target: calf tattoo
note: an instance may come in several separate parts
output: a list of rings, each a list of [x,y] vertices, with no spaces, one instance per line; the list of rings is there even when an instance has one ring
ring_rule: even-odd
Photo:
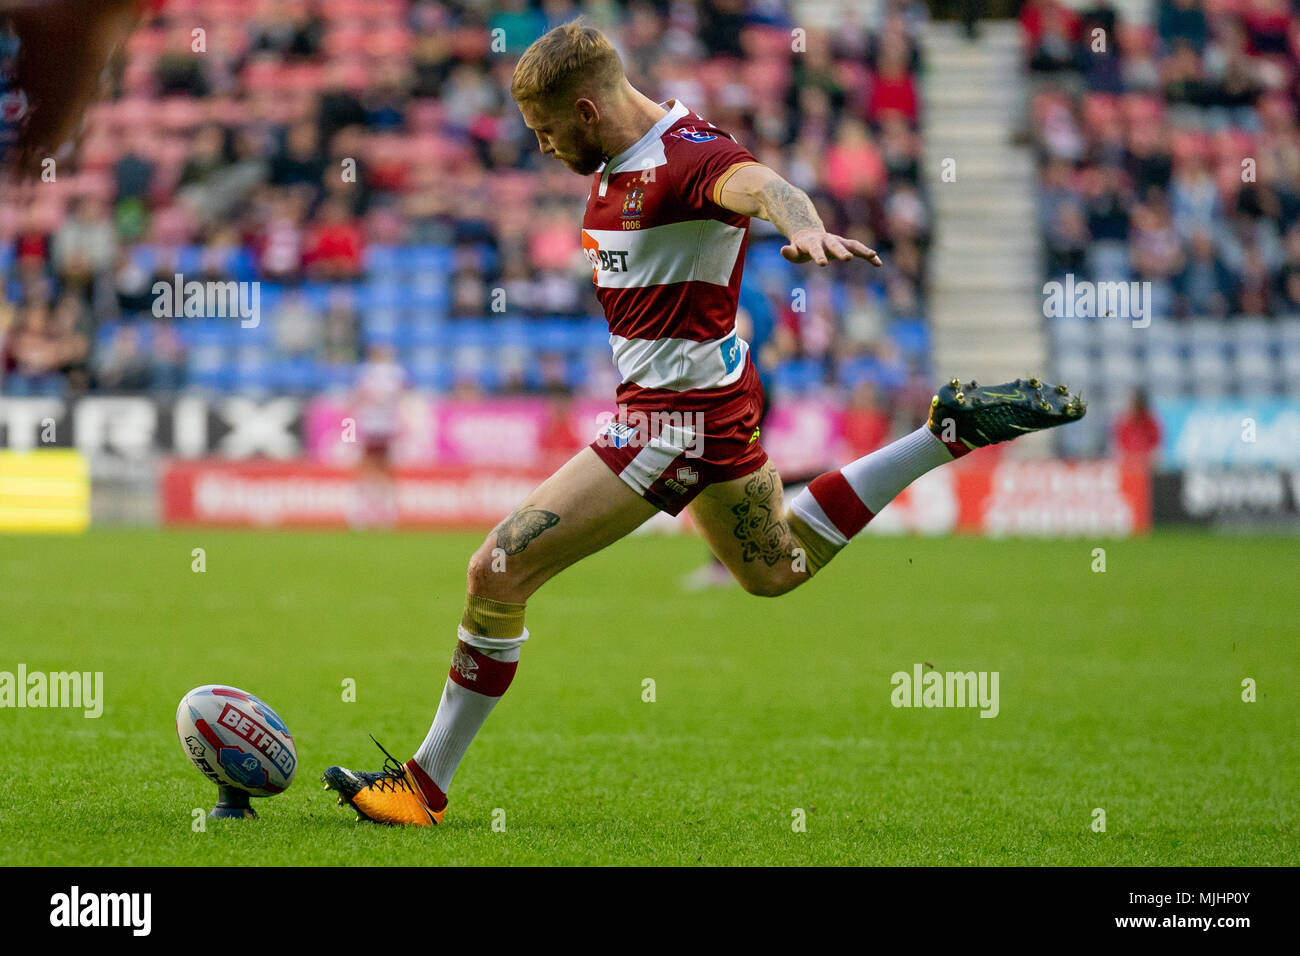
[[[557,514],[542,509],[525,509],[513,513],[497,528],[497,547],[501,549],[508,555],[514,555],[523,551],[531,541],[548,529],[559,523],[560,519]]]
[[[747,563],[759,558],[770,567],[792,554],[792,543],[789,526],[777,509],[780,495],[775,472],[763,468],[745,486],[743,500],[731,509],[737,520],[734,534],[741,544],[743,558]]]

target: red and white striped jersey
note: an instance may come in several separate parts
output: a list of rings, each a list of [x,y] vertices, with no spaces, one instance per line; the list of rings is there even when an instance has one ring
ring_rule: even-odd
[[[718,206],[719,188],[737,168],[757,163],[752,154],[723,132],[672,99],[663,105],[670,111],[636,143],[608,161],[596,173],[583,220],[582,247],[591,264],[598,297],[606,313],[614,359],[622,380],[616,397],[620,404],[683,410],[717,408],[757,387],[745,342],[736,335],[735,320],[750,218]]]

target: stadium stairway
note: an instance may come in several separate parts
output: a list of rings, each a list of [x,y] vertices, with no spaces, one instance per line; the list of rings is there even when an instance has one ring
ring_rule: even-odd
[[[1036,211],[1035,171],[1031,149],[1011,143],[1023,101],[1018,24],[1013,21],[984,21],[978,40],[968,41],[955,23],[932,22],[922,40],[925,57],[923,139],[926,151],[924,168],[935,217],[935,242],[931,260],[929,297],[934,334],[934,369],[942,378],[954,374],[984,382],[1001,381],[1047,369],[1047,342],[1043,326],[1040,245]],[[953,168],[956,180],[945,181],[945,166]]]

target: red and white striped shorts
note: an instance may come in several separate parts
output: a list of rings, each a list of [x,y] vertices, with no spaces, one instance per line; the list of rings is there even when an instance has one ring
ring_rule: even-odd
[[[759,440],[759,425],[763,410],[763,395],[755,373],[754,387],[719,408],[690,411],[623,405],[590,446],[621,479],[660,510],[677,516],[706,486],[751,474],[765,464],[768,458]]]

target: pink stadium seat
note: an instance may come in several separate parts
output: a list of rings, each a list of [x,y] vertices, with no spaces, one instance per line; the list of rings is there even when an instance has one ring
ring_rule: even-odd
[[[490,33],[486,28],[462,27],[450,32],[448,39],[453,55],[462,59],[474,60],[481,56],[482,50],[489,49],[490,39]]]
[[[155,101],[142,98],[132,98],[119,102],[118,121],[125,125],[131,126],[146,123],[151,123],[151,112]]]
[[[1138,125],[1157,124],[1161,122],[1164,111],[1164,101],[1149,94],[1128,93],[1121,98],[1121,108],[1126,121],[1132,125]]]
[[[445,120],[446,110],[440,101],[426,98],[412,101],[407,114],[407,126],[415,132],[435,132],[440,129]]]
[[[1208,158],[1211,152],[1211,140],[1208,134],[1200,130],[1184,129],[1175,129],[1170,132],[1170,150],[1174,160],[1179,160],[1198,157],[1203,158]]]
[[[385,29],[367,34],[367,41],[365,47],[366,52],[372,56],[381,58],[398,57],[407,57],[413,45],[413,39],[409,31],[401,29]]]
[[[1156,36],[1153,30],[1143,26],[1129,22],[1122,22],[1117,29],[1119,46],[1125,56],[1130,56],[1152,52],[1156,46]]]
[[[770,58],[758,61],[745,63],[739,71],[740,81],[750,89],[752,95],[756,100],[779,94],[787,87],[788,65]]]
[[[200,126],[206,113],[201,102],[190,97],[169,97],[157,103],[153,110],[153,115],[158,126],[169,131],[190,131]]]
[[[245,66],[242,75],[243,82],[249,89],[270,88],[274,83],[274,78],[280,67],[276,61],[268,58],[255,58]]]
[[[166,44],[166,33],[163,29],[141,29],[134,32],[127,41],[126,49],[128,57],[133,58],[146,56],[155,57],[161,53]]]
[[[1085,128],[1091,130],[1101,130],[1109,128],[1119,119],[1120,113],[1118,97],[1113,94],[1092,92],[1084,95],[1082,105],[1082,121]]]
[[[741,29],[741,45],[748,57],[755,58],[773,56],[788,58],[792,52],[792,35],[790,30],[781,27],[761,25],[751,25]]]
[[[324,46],[326,54],[331,57],[336,57],[359,54],[365,51],[367,36],[364,30],[358,24],[351,24],[346,28],[338,28],[332,29],[325,35]]]

